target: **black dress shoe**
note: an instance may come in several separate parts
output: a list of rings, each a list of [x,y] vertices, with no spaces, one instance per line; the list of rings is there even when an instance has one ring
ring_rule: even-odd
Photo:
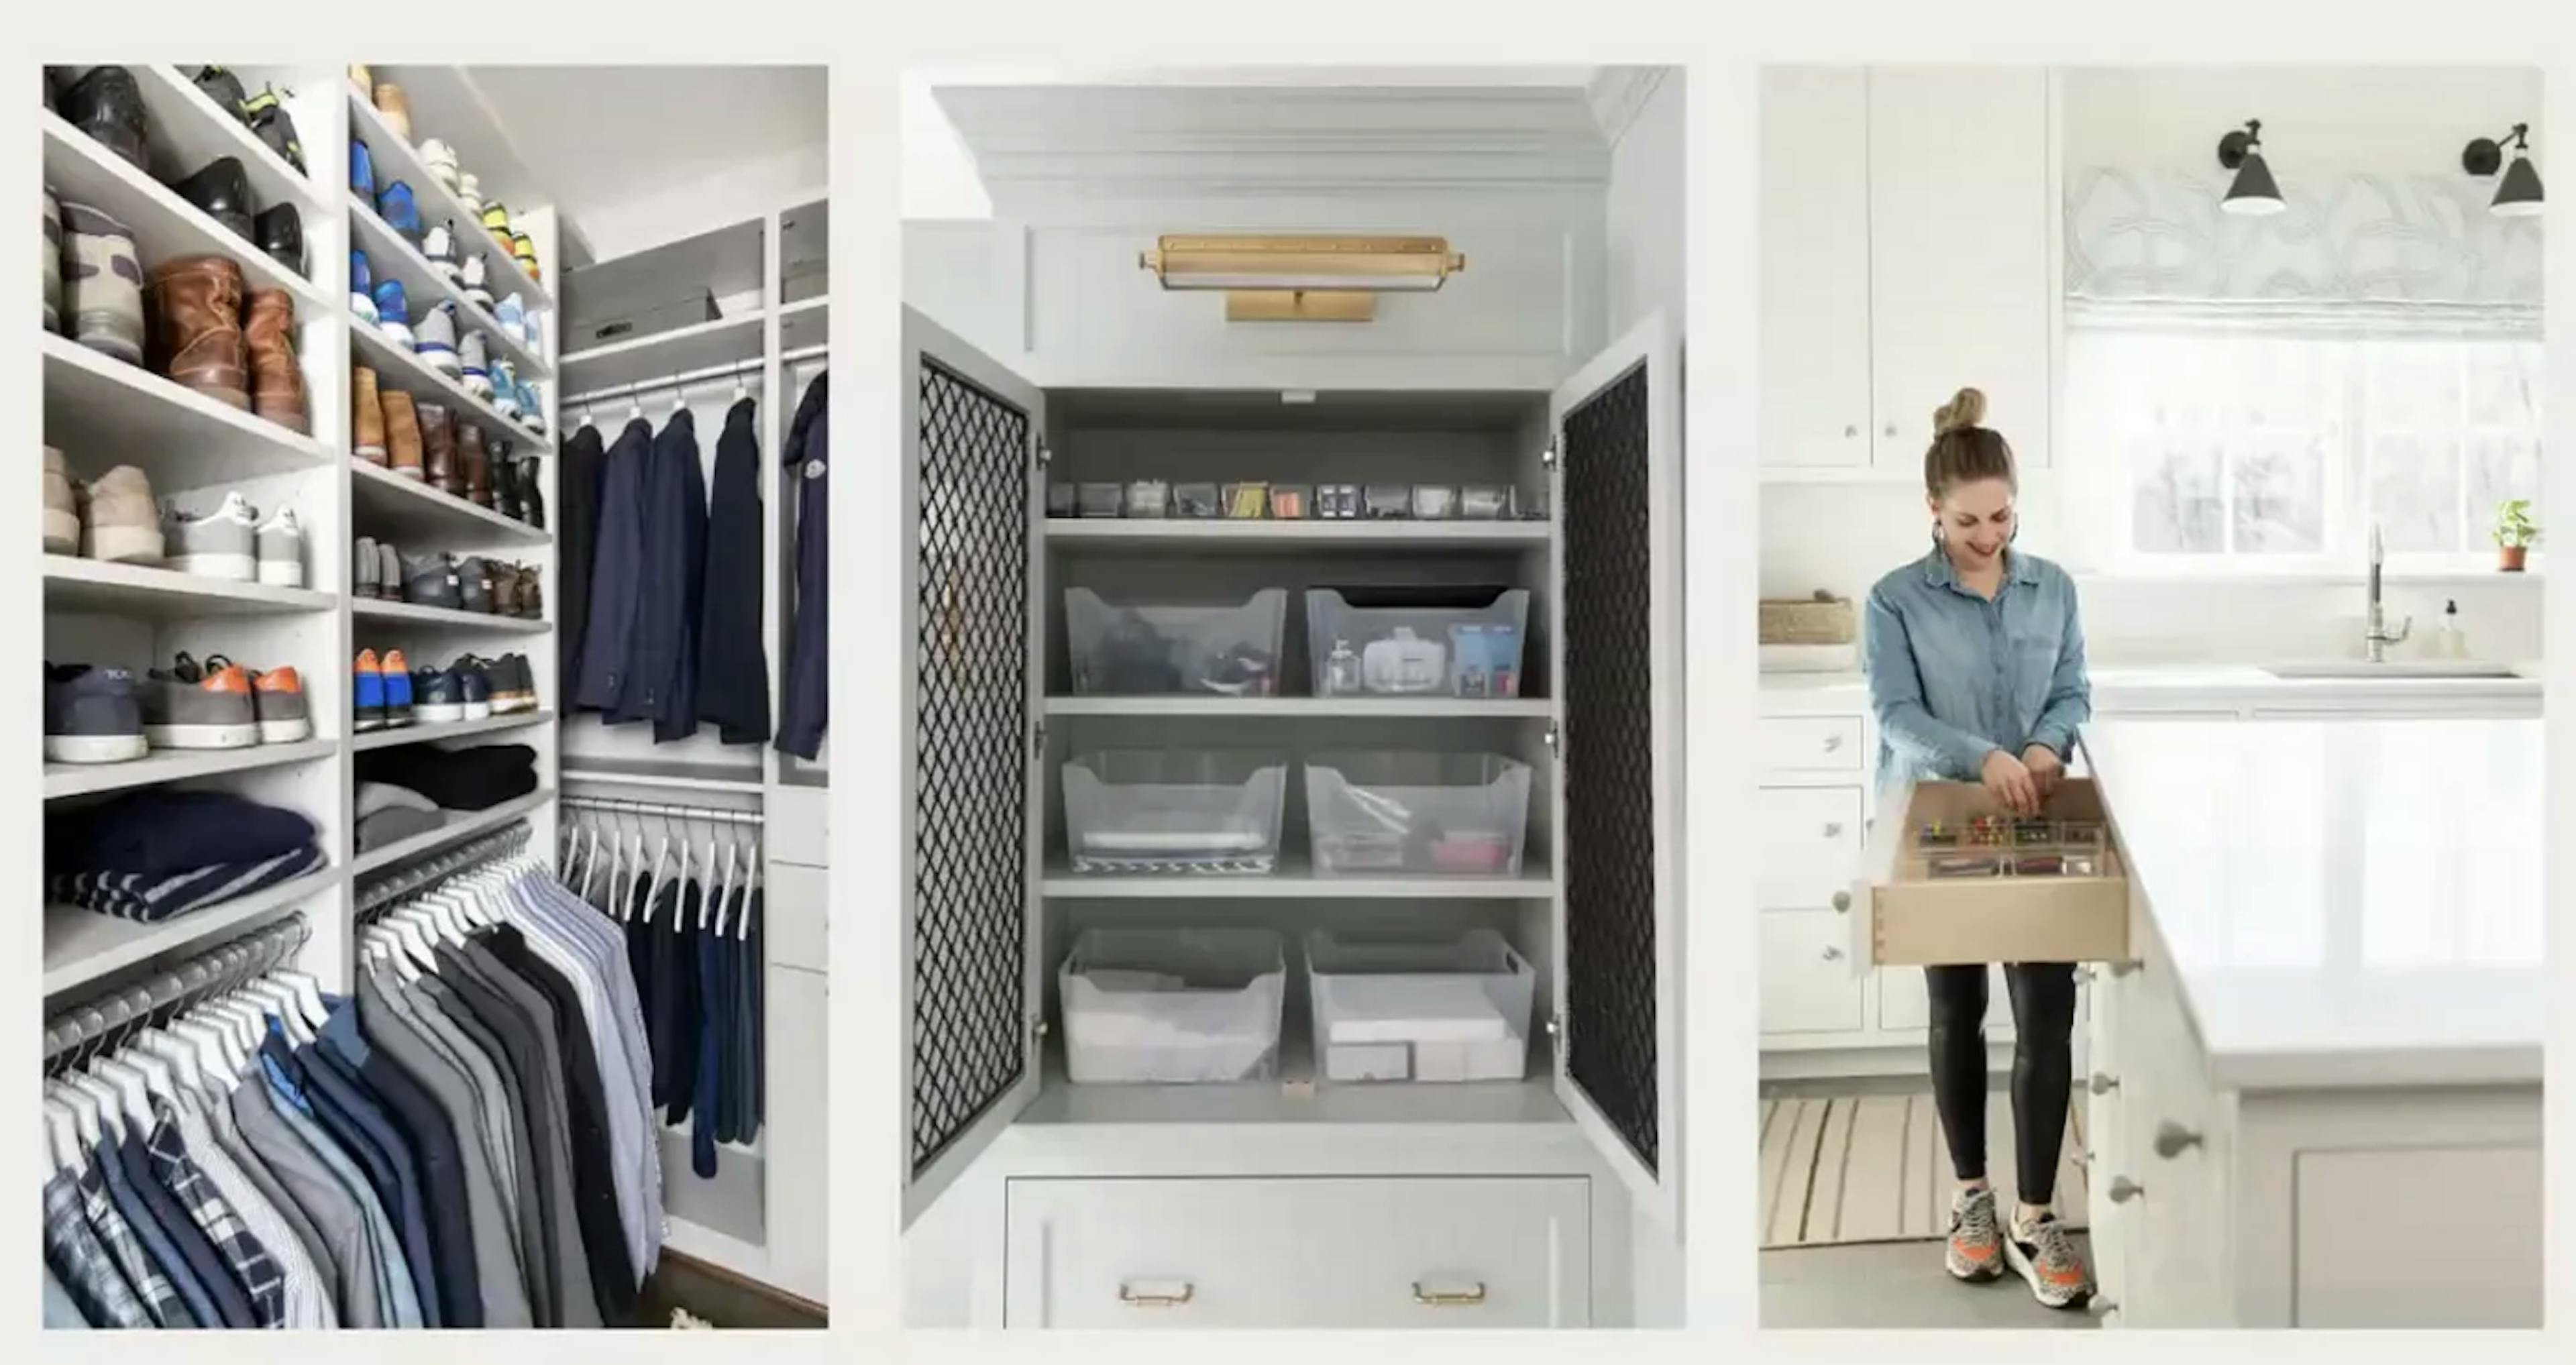
[[[120,66],[99,66],[88,71],[63,92],[60,112],[68,122],[148,174],[149,170],[145,147],[146,114],[139,86],[131,72]]]
[[[306,254],[299,213],[294,205],[282,203],[262,212],[255,219],[257,244],[263,252],[298,276],[306,274]]]
[[[246,123],[248,119],[244,109],[246,97],[244,89],[238,79],[226,68],[218,66],[205,66],[199,68],[193,78],[194,84],[228,114]]]
[[[528,525],[537,529],[546,529],[545,506],[538,475],[537,456],[529,455],[517,461],[522,519]]]
[[[219,158],[172,187],[185,199],[214,218],[227,229],[245,240],[255,240],[252,207],[246,172],[239,159],[230,156]]]

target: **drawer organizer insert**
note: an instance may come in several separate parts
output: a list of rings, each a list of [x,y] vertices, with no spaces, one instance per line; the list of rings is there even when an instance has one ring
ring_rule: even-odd
[[[1865,962],[1876,965],[2123,960],[2127,957],[2128,889],[2124,866],[2105,820],[2098,790],[2088,779],[2065,779],[2035,819],[2019,819],[2003,811],[1979,784],[1920,782],[1887,807],[1870,837],[1867,879],[1856,891],[1854,910],[1867,917]]]

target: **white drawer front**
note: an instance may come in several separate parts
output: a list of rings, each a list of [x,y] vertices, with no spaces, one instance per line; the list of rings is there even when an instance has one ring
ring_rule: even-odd
[[[1582,1177],[1428,1179],[1026,1179],[1009,1181],[1005,1321],[1009,1327],[1166,1328],[1510,1328],[1581,1327],[1589,1324],[1588,1184]]]
[[[1773,717],[1756,722],[1756,762],[1762,770],[1783,773],[1860,772],[1864,765],[1862,720],[1856,716]]]
[[[1759,831],[1762,839],[1756,901],[1760,910],[1830,908],[1835,894],[1851,890],[1861,846],[1862,790],[1858,787],[1811,788],[1767,787],[1760,791]]]
[[[766,959],[771,964],[819,972],[828,972],[829,869],[778,862],[768,868],[769,880],[763,894],[764,921],[761,926]]]
[[[1855,975],[1848,960],[1848,930],[1841,915],[1829,910],[1764,911],[1760,915],[1760,1028],[1764,1035],[1856,1031],[1864,1026],[1863,979]]]
[[[798,788],[772,787],[766,807],[766,831],[774,860],[814,867],[830,866],[829,788]]]

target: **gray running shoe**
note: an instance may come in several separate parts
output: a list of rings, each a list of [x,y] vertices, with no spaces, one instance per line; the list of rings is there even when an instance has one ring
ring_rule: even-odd
[[[48,762],[78,764],[121,762],[144,757],[149,748],[136,681],[127,669],[79,664],[47,666],[45,674],[45,755]]]
[[[462,609],[463,603],[460,575],[451,557],[442,551],[416,556],[406,553],[401,556],[404,599],[412,604],[455,610]]]
[[[145,736],[153,747],[206,750],[246,748],[260,744],[260,728],[249,678],[243,670],[229,665],[203,670],[184,652],[170,670],[150,670],[141,694]]]
[[[1993,1281],[2003,1273],[2002,1242],[1994,1192],[1991,1187],[1959,1190],[1954,1196],[1950,1229],[1945,1251],[1945,1262],[1949,1273],[1960,1280],[1979,1283]]]
[[[167,567],[186,574],[244,582],[260,581],[255,512],[239,492],[228,492],[215,512],[196,517],[173,507],[165,509],[162,522]]]
[[[403,576],[397,548],[388,541],[378,545],[379,562],[376,595],[381,599],[398,601],[402,598]]]
[[[2037,1301],[2053,1309],[2080,1309],[2088,1304],[2095,1288],[2089,1270],[2074,1247],[2071,1235],[2053,1213],[2044,1213],[2028,1227],[2016,1226],[2005,1242],[2005,1261],[2028,1282]]]

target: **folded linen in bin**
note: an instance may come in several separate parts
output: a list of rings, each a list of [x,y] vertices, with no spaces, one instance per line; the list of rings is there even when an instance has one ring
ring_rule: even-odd
[[[1377,981],[1364,976],[1345,976],[1335,980],[1329,1037],[1333,1043],[1469,1043],[1511,1039],[1512,1029],[1477,979],[1440,980],[1415,977]]]

